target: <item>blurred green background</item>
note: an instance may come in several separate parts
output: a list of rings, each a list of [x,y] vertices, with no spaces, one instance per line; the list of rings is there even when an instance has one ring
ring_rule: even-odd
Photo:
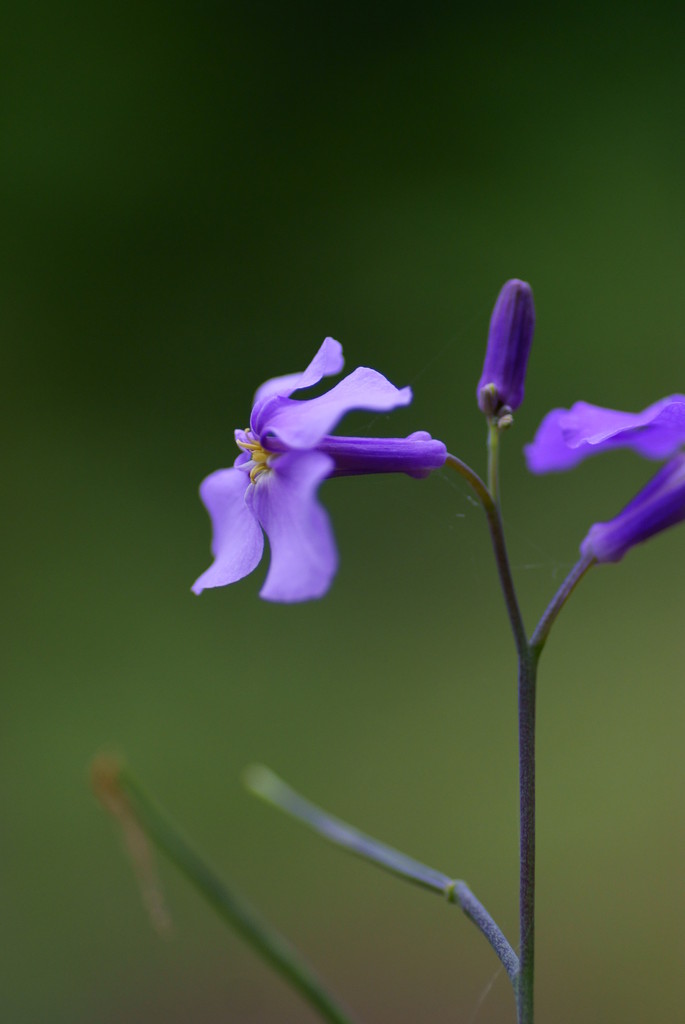
[[[685,387],[684,25],[681,4],[455,5],[169,2],[56,5],[32,1],[3,6],[1,40],[2,334],[5,434],[5,692],[2,717],[2,1018],[14,1024],[315,1021],[312,1012],[235,939],[166,864],[160,866],[176,935],[164,943],[149,928],[118,834],[87,790],[87,763],[98,750],[118,750],[208,857],[296,942],[366,1022],[510,1022],[512,997],[489,948],[457,910],[332,849],[245,794],[239,778],[246,763],[262,760],[322,805],[449,874],[465,877],[514,939],[517,915],[517,819],[514,657],[482,518],[464,486],[450,478],[352,478],[323,485],[342,559],[328,598],[306,606],[270,606],[256,597],[265,568],[232,587],[192,597],[189,586],[209,562],[209,525],[196,493],[203,475],[234,460],[233,428],[246,424],[253,389],[268,376],[303,368],[327,333],[344,343],[348,367],[371,365],[415,392],[414,405],[389,417],[350,416],[345,432],[399,435],[426,428],[480,470],[485,433],[474,400],[491,306],[504,279],[523,276],[535,287],[538,321],[524,405],[505,443],[503,479],[506,524],[524,612],[531,626],[571,564],[589,523],[615,514],[653,470],[622,452],[561,477],[529,479],[520,451],[549,407],[584,399],[631,410]],[[682,590],[685,531],[680,528],[590,575],[561,617],[542,663],[539,704],[539,1018],[541,1022],[683,1020],[684,716]]]

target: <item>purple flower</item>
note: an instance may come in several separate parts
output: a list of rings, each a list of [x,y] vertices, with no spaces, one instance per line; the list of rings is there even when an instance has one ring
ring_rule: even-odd
[[[570,469],[591,455],[616,448],[628,448],[650,459],[666,459],[685,443],[685,395],[676,394],[660,400],[639,413],[620,412],[579,401],[569,409],[554,409],[545,416],[532,443],[526,446],[524,450],[529,471],[539,474]]]
[[[662,399],[638,413],[629,413],[578,402],[569,409],[553,409],[543,420],[532,443],[524,448],[528,467],[534,474],[571,469],[589,456],[617,448],[628,448],[649,459],[663,459],[674,456],[620,513],[610,521],[593,524],[581,545],[581,554],[601,562],[619,561],[630,548],[663,530],[685,519],[685,454],[673,455],[685,442],[685,396],[676,394]]]
[[[485,359],[482,374],[477,387],[477,397],[480,410],[490,417],[516,410],[523,401],[526,369],[535,326],[535,315],[532,291],[529,284],[513,278],[503,286],[496,301],[491,318]]]
[[[337,552],[328,516],[317,500],[317,489],[327,477],[382,472],[402,472],[420,479],[445,463],[446,446],[422,430],[405,438],[373,439],[354,437],[331,437],[329,433],[343,416],[353,409],[383,412],[410,404],[412,396],[410,388],[397,389],[376,370],[359,367],[324,394],[304,401],[291,398],[292,393],[314,386],[324,377],[339,373],[344,365],[341,345],[327,337],[305,371],[269,380],[257,390],[248,428],[234,431],[239,453],[233,467],[212,472],[201,484],[200,495],[210,515],[213,529],[213,563],[192,586],[194,592],[235,582],[253,571],[263,556],[263,530],[270,542],[271,562],[260,596],[271,601],[291,602],[321,597],[330,585],[337,568]]]
[[[618,515],[608,522],[593,524],[581,545],[581,554],[586,557],[593,557],[599,562],[618,562],[631,547],[648,539],[660,531],[685,520],[685,453],[673,457]]]

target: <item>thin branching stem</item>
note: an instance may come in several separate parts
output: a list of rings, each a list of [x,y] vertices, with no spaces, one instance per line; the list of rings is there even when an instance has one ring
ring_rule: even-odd
[[[554,597],[543,614],[530,639],[530,648],[534,656],[538,658],[545,644],[551,629],[561,610],[575,588],[592,566],[596,564],[596,560],[592,557],[581,557],[562,583]]]
[[[324,810],[301,795],[264,765],[253,765],[245,772],[245,783],[250,792],[299,821],[333,844],[346,850],[405,880],[446,897],[448,901],[459,905],[488,941],[503,965],[511,981],[515,983],[519,967],[518,957],[494,919],[462,880],[454,879],[426,865],[375,839]]]
[[[458,473],[467,481],[476,494],[485,512],[491,537],[495,559],[502,589],[518,654],[522,658],[527,652],[528,646],[526,632],[514,585],[509,562],[500,511],[489,490],[477,474],[464,462],[452,454],[447,454],[445,465]]]

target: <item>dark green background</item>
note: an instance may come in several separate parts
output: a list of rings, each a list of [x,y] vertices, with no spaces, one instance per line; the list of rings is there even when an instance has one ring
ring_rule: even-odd
[[[244,794],[239,775],[247,762],[263,760],[316,800],[385,840],[470,883],[514,939],[517,913],[517,824],[514,656],[481,515],[463,485],[447,477],[345,479],[322,487],[342,555],[339,576],[326,600],[302,607],[269,606],[256,597],[264,569],[234,587],[193,598],[188,587],[208,563],[209,527],[196,492],[201,477],[234,459],[233,428],[246,424],[253,390],[266,377],[304,367],[327,333],[344,343],[348,367],[370,364],[415,392],[414,405],[389,417],[350,416],[345,431],[399,435],[426,428],[481,469],[485,434],[474,400],[491,306],[504,279],[523,276],[535,287],[538,321],[525,403],[505,444],[503,478],[506,523],[525,616],[531,625],[570,566],[589,523],[613,515],[653,471],[636,457],[621,452],[561,477],[529,479],[520,452],[548,408],[580,398],[631,410],[685,387],[683,300],[685,245],[684,25],[679,4],[528,5],[241,3],[29,3],[3,5],[0,39],[2,232],[0,288],[5,432],[5,681],[2,720],[2,1019],[18,1024],[313,1022],[311,1012],[237,942],[165,864],[162,874],[177,933],[165,944],[149,928],[116,832],[87,791],[87,764],[96,751],[118,750],[209,857],[287,933],[368,1023],[511,1022],[512,999],[489,948],[458,911],[326,846]],[[680,1022],[683,1010],[684,711],[681,528],[592,573],[561,618],[542,664],[539,712],[539,1022]]]

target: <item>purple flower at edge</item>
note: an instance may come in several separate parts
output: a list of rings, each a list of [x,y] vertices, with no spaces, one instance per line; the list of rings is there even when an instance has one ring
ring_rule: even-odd
[[[675,454],[685,442],[685,395],[675,394],[662,399],[638,413],[621,412],[577,401],[570,409],[554,409],[545,416],[532,443],[524,448],[529,471],[539,474],[573,468],[586,458],[615,448],[628,448],[647,458],[656,460],[673,457],[618,515],[609,521],[593,524],[581,545],[581,554],[601,562],[619,561],[629,549],[667,528],[685,520],[685,454]]]
[[[671,526],[685,520],[685,454],[680,453],[670,460],[615,518],[609,521],[593,524],[580,547],[582,556],[595,558],[599,562],[618,562],[629,549]]]
[[[248,428],[234,431],[239,453],[232,468],[216,470],[201,483],[200,494],[210,516],[213,530],[212,551],[214,562],[192,586],[194,593],[235,582],[252,572],[261,560],[266,532],[272,556],[260,597],[289,603],[321,597],[329,588],[337,568],[337,552],[329,519],[317,498],[317,489],[327,477],[384,472],[402,472],[420,479],[445,463],[446,446],[422,430],[405,438],[331,437],[330,432],[349,410],[385,412],[411,403],[411,388],[398,389],[377,371],[359,366],[325,394],[306,400],[293,399],[291,395],[343,370],[342,346],[327,337],[305,371],[271,379],[257,390]]]
[[[532,442],[523,449],[530,472],[538,474],[571,469],[588,457],[614,448],[628,448],[647,458],[658,460],[667,458],[685,443],[685,395],[675,394],[662,399],[638,413],[623,412],[578,401],[569,409],[555,408],[544,417]]]

